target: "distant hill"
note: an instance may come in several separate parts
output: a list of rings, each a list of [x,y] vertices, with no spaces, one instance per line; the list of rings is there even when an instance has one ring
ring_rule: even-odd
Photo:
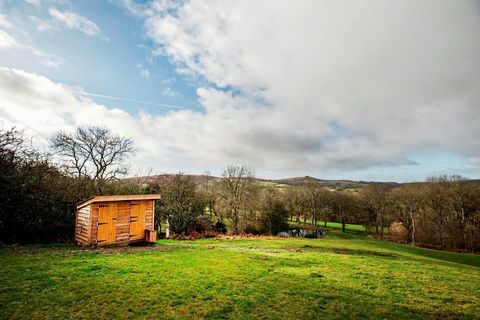
[[[164,183],[169,181],[173,179],[173,177],[177,174],[161,174],[157,175],[143,176],[126,178],[123,180],[128,181],[140,183]],[[212,181],[213,180],[219,179],[218,177],[203,175],[197,175],[185,174],[185,176],[191,177],[196,184],[204,183],[208,180]]]
[[[392,185],[398,185],[398,183],[392,182],[380,182],[344,180],[329,180],[319,179],[314,177],[308,176],[303,177],[296,177],[277,180],[272,180],[278,183],[285,184],[293,186],[301,186],[313,182],[318,183],[324,187],[332,189],[340,190],[351,189],[360,189],[368,186],[372,184],[376,184],[378,183]]]
[[[290,186],[302,186],[308,183],[315,182],[326,188],[340,190],[358,190],[368,186],[369,185],[376,183],[388,184],[394,186],[400,184],[393,182],[380,182],[344,180],[324,180],[309,176],[302,177],[296,177],[280,179],[265,179],[257,178],[256,180],[263,185],[270,186],[278,188],[282,188]],[[125,180],[140,183],[163,183],[167,182],[173,178],[176,174],[162,174],[156,175],[126,178]],[[220,179],[220,177],[201,175],[197,175],[185,174],[185,176],[189,176],[194,180],[196,184],[206,183],[207,180],[212,181]]]

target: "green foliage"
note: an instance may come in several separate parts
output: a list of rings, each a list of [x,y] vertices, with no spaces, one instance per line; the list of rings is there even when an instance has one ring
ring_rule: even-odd
[[[75,221],[75,203],[95,195],[122,194],[134,194],[148,192],[147,186],[118,181],[97,181],[83,176],[75,178],[68,174],[52,162],[48,154],[42,153],[24,142],[23,132],[15,129],[0,130],[0,242],[9,243],[33,243],[38,242],[73,241]]]
[[[324,239],[263,238],[239,239],[226,238],[191,241],[159,240],[156,246],[88,250],[70,246],[0,247],[0,319],[130,319],[134,318],[191,319],[402,319],[429,319],[433,318],[476,319],[480,313],[480,256],[436,251],[370,239],[364,236],[332,231]]]
[[[268,188],[263,190],[261,200],[262,204],[261,209],[259,214],[260,216],[259,220],[260,224],[259,229],[260,233],[265,234],[271,234],[275,235],[282,231],[285,231],[288,227],[287,221],[288,216],[288,212],[286,208],[276,189]]]
[[[196,217],[204,213],[205,204],[202,198],[197,193],[195,189],[195,184],[192,178],[179,173],[180,174],[175,175],[171,181],[165,184],[162,190],[162,197],[160,211],[161,215],[167,219],[169,223],[170,231],[175,234],[180,235],[184,235],[189,233]]]
[[[73,234],[75,211],[74,203],[88,195],[88,183],[82,179],[75,180],[66,176],[55,167],[46,156],[41,154],[36,150],[24,144],[22,132],[14,129],[0,132],[0,242],[17,243],[45,242],[71,239]]]

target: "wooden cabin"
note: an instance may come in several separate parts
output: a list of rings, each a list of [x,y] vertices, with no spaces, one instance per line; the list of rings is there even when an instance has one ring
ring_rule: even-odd
[[[149,195],[95,196],[76,205],[76,213],[75,241],[82,246],[100,246],[116,244],[125,244],[144,241],[152,242],[156,240],[156,233],[154,229],[155,200],[160,199],[160,194],[151,194]]]

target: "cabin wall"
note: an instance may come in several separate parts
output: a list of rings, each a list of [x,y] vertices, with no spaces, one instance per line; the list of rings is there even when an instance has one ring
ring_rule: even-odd
[[[75,238],[76,242],[82,245],[90,245],[90,240],[89,242],[91,227],[90,221],[91,215],[91,207],[92,206],[88,205],[78,209],[76,213],[76,217]]]
[[[91,223],[90,225],[91,231],[91,235],[89,240],[89,244],[92,245],[97,245],[98,224],[99,206],[102,203],[93,203],[95,204],[91,204],[91,220],[90,218]]]
[[[145,213],[145,229],[154,229],[154,214],[155,200],[138,200],[134,201],[100,202],[91,205],[91,209],[90,224],[91,234],[84,244],[91,245],[102,245],[97,243],[98,229],[98,223],[99,205],[116,205],[116,218],[115,222],[116,226],[116,239],[114,244],[125,244],[131,242],[138,241],[138,239],[130,241],[130,224],[131,204],[134,203],[144,202],[146,210]],[[107,245],[113,243],[105,243]]]
[[[127,243],[130,239],[130,207],[131,201],[122,201],[118,203],[117,207],[116,238],[116,243]]]
[[[154,215],[155,201],[153,200],[144,200],[147,202],[146,205],[145,225],[145,229],[154,229]]]

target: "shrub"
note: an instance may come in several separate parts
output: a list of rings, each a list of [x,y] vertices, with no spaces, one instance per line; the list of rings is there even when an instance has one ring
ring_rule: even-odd
[[[222,222],[218,221],[213,225],[213,231],[220,233],[225,234],[227,233],[227,229],[226,225]]]

